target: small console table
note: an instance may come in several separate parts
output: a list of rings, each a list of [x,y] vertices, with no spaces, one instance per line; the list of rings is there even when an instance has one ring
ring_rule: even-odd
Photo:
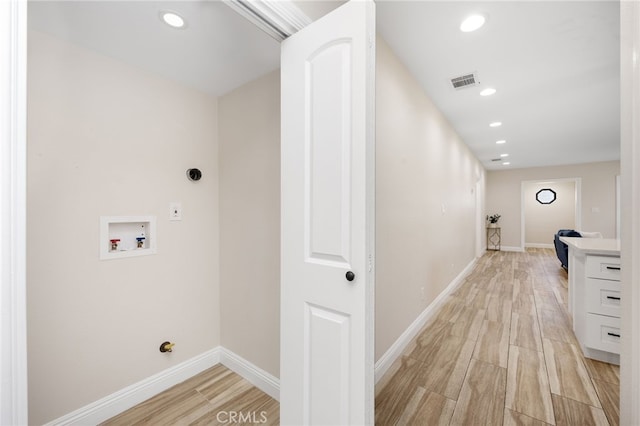
[[[501,251],[501,227],[487,227],[486,232],[487,250],[497,251]]]

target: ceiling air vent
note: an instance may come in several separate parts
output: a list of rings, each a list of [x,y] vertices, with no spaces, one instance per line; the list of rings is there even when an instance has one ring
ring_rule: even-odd
[[[502,158],[495,158],[490,160],[493,162],[497,162],[502,161]]]
[[[451,79],[451,83],[454,89],[458,90],[479,85],[479,81],[475,72],[472,73],[453,78]]]

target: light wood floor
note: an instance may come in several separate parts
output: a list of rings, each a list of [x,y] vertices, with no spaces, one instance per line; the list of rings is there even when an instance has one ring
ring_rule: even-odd
[[[483,256],[470,274],[378,384],[376,400],[376,425],[577,425],[619,425],[619,367],[584,358],[574,336],[566,309],[567,293],[567,278],[552,250],[532,249],[524,253],[490,252]],[[261,424],[274,425],[279,423],[279,404],[224,366],[218,365],[107,421],[104,425],[182,425]]]
[[[227,425],[279,425],[279,403],[269,396],[253,386],[247,381],[222,365],[219,364],[180,384],[179,384],[107,421],[103,425],[116,426],[149,425],[157,426],[168,425],[204,425],[208,426]]]
[[[567,274],[561,267],[552,249],[530,249],[526,253],[498,252],[486,253],[460,287],[448,298],[436,317],[428,324],[378,385],[376,400],[376,424],[383,425],[603,425],[619,423],[619,367],[584,358],[575,337],[567,311]]]

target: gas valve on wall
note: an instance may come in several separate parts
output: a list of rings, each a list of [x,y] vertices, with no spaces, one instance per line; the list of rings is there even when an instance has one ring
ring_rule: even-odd
[[[175,344],[168,341],[164,341],[160,346],[159,350],[163,353],[168,352],[172,352],[172,349]]]

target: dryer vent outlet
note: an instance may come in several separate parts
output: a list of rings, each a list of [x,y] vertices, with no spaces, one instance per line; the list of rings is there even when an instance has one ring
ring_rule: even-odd
[[[202,172],[198,169],[197,168],[187,169],[187,176],[189,180],[194,181],[198,181],[200,180],[202,176]]]

